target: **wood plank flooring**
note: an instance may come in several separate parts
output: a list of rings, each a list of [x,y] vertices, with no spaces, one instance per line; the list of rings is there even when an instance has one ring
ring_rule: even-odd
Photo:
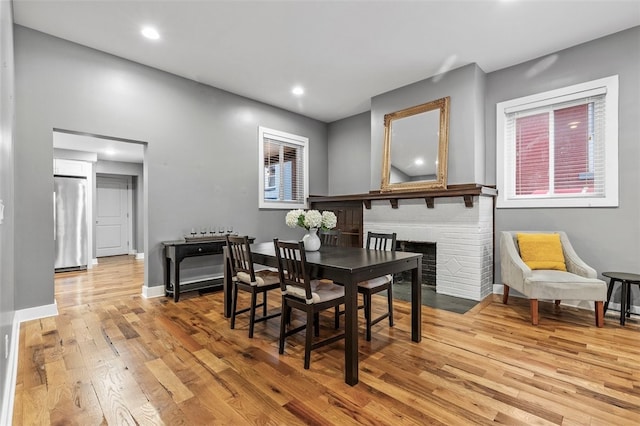
[[[450,425],[495,423],[533,425],[640,425],[640,319],[633,316],[624,328],[619,325],[617,312],[607,313],[604,329],[595,327],[593,312],[541,302],[539,327],[530,326],[527,301],[513,298],[504,306],[498,296],[491,296],[464,315],[423,307],[421,344],[410,342],[410,305],[398,300],[395,304],[395,325],[392,329],[384,322],[374,326],[372,342],[360,341],[360,383],[353,388],[343,383],[343,342],[313,351],[310,370],[303,370],[303,333],[288,340],[283,356],[277,353],[278,319],[257,324],[254,339],[247,338],[248,318],[239,316],[235,330],[230,330],[228,320],[223,317],[222,293],[186,294],[177,304],[168,298],[142,298],[143,263],[128,256],[100,259],[100,264],[91,271],[57,274],[55,292],[59,316],[22,323],[20,331],[19,360],[13,420],[15,425],[131,425],[287,424]],[[333,318],[331,314],[321,318],[322,326],[331,327]],[[374,308],[384,309],[385,298],[374,298]],[[273,296],[272,309],[276,309],[280,299]]]

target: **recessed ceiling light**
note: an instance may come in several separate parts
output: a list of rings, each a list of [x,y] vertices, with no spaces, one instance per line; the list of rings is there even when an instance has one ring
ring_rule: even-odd
[[[158,32],[155,28],[151,27],[145,27],[141,30],[141,34],[145,37],[152,40],[156,40],[160,38],[160,36]]]
[[[304,88],[300,86],[295,86],[292,90],[292,94],[297,95],[295,96],[300,96],[304,94]]]

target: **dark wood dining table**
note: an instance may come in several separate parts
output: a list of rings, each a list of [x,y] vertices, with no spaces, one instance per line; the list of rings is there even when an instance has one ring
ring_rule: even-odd
[[[358,299],[357,284],[362,281],[386,275],[410,270],[412,279],[411,292],[411,341],[421,342],[421,284],[422,254],[398,251],[394,252],[371,250],[361,248],[324,246],[315,252],[306,252],[306,257],[312,277],[330,279],[345,286],[345,382],[350,385],[358,384]],[[251,244],[251,249],[254,263],[277,268],[277,261],[273,242]],[[225,316],[229,317],[231,310],[231,275],[229,269],[225,267],[224,293],[225,305]]]

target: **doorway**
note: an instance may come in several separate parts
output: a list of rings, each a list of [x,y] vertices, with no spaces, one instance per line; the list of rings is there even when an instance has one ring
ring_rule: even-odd
[[[54,162],[75,160],[85,162],[89,166],[90,185],[92,193],[88,204],[92,211],[89,215],[89,239],[90,254],[89,269],[98,264],[98,257],[135,254],[137,260],[143,260],[146,237],[144,233],[144,224],[147,219],[146,205],[144,159],[147,142],[54,128],[53,133]]]
[[[102,257],[129,254],[133,240],[132,229],[132,220],[133,216],[132,205],[132,188],[130,176],[116,176],[112,177],[96,176],[96,258]]]

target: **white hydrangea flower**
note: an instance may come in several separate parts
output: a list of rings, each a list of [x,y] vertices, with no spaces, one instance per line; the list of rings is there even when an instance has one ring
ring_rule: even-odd
[[[285,221],[288,227],[294,228],[298,226],[306,229],[315,228],[332,229],[336,227],[337,223],[337,216],[331,211],[324,211],[321,213],[317,210],[310,210],[306,211],[301,209],[295,209],[290,211],[286,214]]]
[[[322,223],[322,217],[321,213],[317,210],[310,210],[305,213],[304,220],[304,225],[306,229],[317,228],[321,227]]]
[[[304,211],[300,209],[290,210],[286,215],[285,222],[289,227],[294,228],[300,225],[299,221],[300,215],[304,215]]]
[[[333,211],[323,211],[322,214],[322,225],[323,229],[332,229],[336,227],[337,223],[337,218]]]

